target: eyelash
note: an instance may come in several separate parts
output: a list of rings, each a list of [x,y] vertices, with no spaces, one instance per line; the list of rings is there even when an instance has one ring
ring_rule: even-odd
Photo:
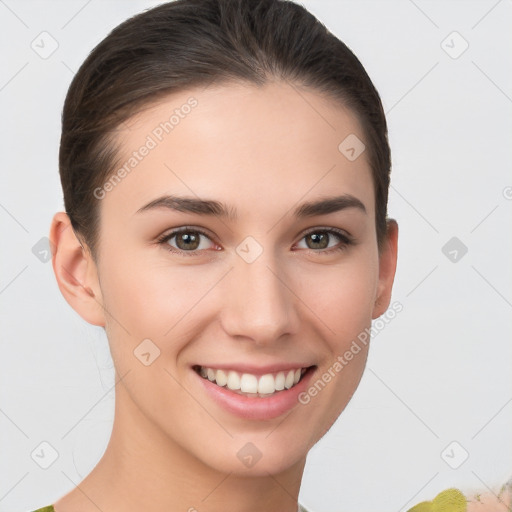
[[[318,250],[312,249],[305,249],[307,250],[324,255],[340,252],[347,249],[350,245],[355,245],[354,239],[350,237],[340,230],[335,228],[315,228],[305,233],[300,240],[313,233],[324,233],[333,234],[340,239],[340,244],[329,249]],[[212,241],[210,236],[204,231],[198,228],[194,228],[186,226],[185,227],[175,230],[170,233],[160,236],[157,240],[158,244],[165,245],[167,250],[173,253],[188,257],[189,256],[197,256],[198,250],[187,251],[179,250],[166,243],[178,234],[191,232],[200,234]]]

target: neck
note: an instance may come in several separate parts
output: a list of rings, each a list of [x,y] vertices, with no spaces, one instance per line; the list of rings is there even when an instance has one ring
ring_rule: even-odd
[[[105,510],[112,512],[159,512],[163,510],[191,512],[236,510],[240,512],[260,512],[264,510],[278,510],[284,512],[297,512],[297,501],[306,458],[301,459],[281,473],[253,476],[223,472],[209,466],[178,444],[146,417],[133,402],[123,385],[116,387],[115,416],[111,437],[105,453],[90,474],[70,493],[54,504],[56,512],[92,511]]]

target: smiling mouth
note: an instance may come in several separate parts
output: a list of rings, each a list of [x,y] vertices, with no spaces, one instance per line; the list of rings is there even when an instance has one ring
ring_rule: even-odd
[[[196,365],[192,368],[198,375],[220,387],[226,388],[237,394],[252,397],[258,397],[263,398],[273,396],[281,392],[292,388],[299,383],[305,374],[309,371],[313,370],[316,366],[305,367],[270,373],[259,376],[249,373],[243,373],[233,370],[224,370]]]

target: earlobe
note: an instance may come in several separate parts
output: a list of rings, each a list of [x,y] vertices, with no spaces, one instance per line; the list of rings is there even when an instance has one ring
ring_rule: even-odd
[[[391,299],[392,288],[396,270],[398,251],[398,223],[393,219],[387,220],[387,235],[379,256],[379,280],[375,304],[372,316],[373,320],[384,314],[389,306]]]
[[[105,318],[103,304],[96,265],[89,251],[83,248],[74,232],[68,215],[64,212],[57,212],[52,219],[49,237],[52,249],[52,265],[60,291],[72,308],[87,322],[94,325],[105,326]]]

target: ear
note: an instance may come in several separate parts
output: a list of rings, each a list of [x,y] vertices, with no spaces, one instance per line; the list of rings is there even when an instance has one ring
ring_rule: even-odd
[[[386,239],[384,240],[382,249],[379,255],[379,280],[376,299],[372,317],[373,320],[382,315],[388,308],[391,300],[391,296],[397,262],[398,244],[398,223],[393,219],[387,220],[387,232]]]
[[[68,215],[64,212],[57,212],[52,219],[49,237],[52,250],[52,265],[60,291],[72,308],[88,323],[99,326],[105,326],[105,319],[103,303],[96,265],[88,249],[83,247],[74,232]]]

